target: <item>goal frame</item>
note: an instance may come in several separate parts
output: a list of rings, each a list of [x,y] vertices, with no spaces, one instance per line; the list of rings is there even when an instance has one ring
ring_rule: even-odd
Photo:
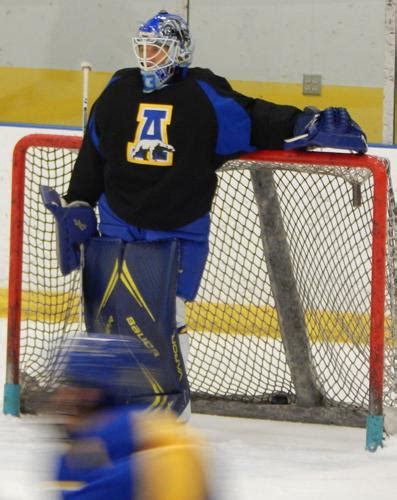
[[[369,389],[369,406],[367,418],[367,448],[372,451],[382,444],[384,423],[383,410],[384,342],[384,311],[386,276],[387,210],[387,198],[388,180],[384,159],[368,155],[324,152],[278,151],[268,150],[242,155],[240,160],[257,162],[264,169],[273,164],[282,163],[318,166],[338,166],[342,164],[355,169],[367,169],[372,173],[374,189],[373,196],[372,267],[371,271],[370,334]],[[43,134],[32,134],[24,137],[16,144],[13,155],[11,214],[10,225],[10,252],[9,275],[7,339],[6,378],[4,393],[4,412],[14,415],[19,415],[20,383],[19,376],[20,332],[22,289],[22,263],[25,174],[25,160],[28,149],[32,147],[54,147],[78,150],[83,139],[79,136],[70,136]],[[208,412],[216,413],[220,410],[215,401],[206,401],[205,405]],[[200,401],[195,401],[193,407],[200,411],[204,405],[200,405]],[[247,405],[245,415],[253,416]],[[225,405],[224,401],[222,408],[225,415]],[[222,168],[227,169],[227,162]],[[231,406],[239,403],[230,402]]]

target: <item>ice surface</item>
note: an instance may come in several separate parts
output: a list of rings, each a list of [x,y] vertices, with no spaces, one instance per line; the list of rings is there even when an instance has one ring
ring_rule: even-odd
[[[364,450],[365,433],[363,429],[209,416],[193,414],[190,424],[206,438],[215,500],[364,500],[368,499],[391,500],[396,498],[397,484],[397,441],[395,437],[386,440],[384,448],[372,454]],[[57,498],[47,483],[51,476],[51,466],[55,455],[62,447],[56,431],[50,425],[35,417],[24,417],[20,419],[8,416],[0,416],[0,500],[43,500]]]
[[[374,453],[365,451],[365,429],[223,417],[193,414],[190,425],[199,430],[208,443],[208,451],[215,494],[213,500],[396,500],[397,496],[397,436],[387,439],[383,448]],[[50,500],[57,498],[49,486],[55,456],[61,449],[62,444],[54,427],[37,417],[17,418],[0,414],[0,500]],[[5,320],[0,322],[0,351],[3,367],[5,359]],[[0,396],[2,401],[3,378],[5,370],[0,370]]]

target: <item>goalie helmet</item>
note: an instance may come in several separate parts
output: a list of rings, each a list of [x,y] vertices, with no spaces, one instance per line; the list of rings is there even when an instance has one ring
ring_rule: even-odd
[[[154,90],[159,89],[166,85],[175,73],[176,68],[188,67],[192,61],[193,45],[187,24],[180,16],[166,12],[168,11],[161,11],[139,27],[137,36],[133,38],[133,42],[134,52],[138,62],[142,74],[145,92],[150,92]]]
[[[102,396],[100,404],[104,406],[112,406],[136,403],[142,393],[142,366],[151,367],[153,358],[138,342],[135,337],[129,337],[114,335],[96,334],[82,335],[66,341],[59,351],[59,361],[56,365],[61,384],[82,387],[100,389]]]

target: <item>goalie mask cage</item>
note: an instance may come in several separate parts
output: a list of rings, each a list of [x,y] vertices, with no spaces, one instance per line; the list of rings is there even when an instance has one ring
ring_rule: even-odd
[[[367,414],[367,448],[374,449],[382,442],[384,407],[396,407],[396,333],[395,329],[393,199],[387,160],[364,155],[308,152],[261,151],[225,163],[218,171],[219,183],[213,207],[209,257],[198,296],[188,307],[188,322],[191,344],[188,371],[193,397],[193,410],[218,414],[365,426]],[[80,331],[80,274],[76,271],[63,278],[57,266],[54,218],[42,205],[39,195],[39,185],[46,184],[65,194],[81,137],[34,134],[23,138],[15,147],[13,164],[7,367],[5,411],[18,414],[20,400],[26,412],[54,383],[51,377],[56,350],[64,338]]]

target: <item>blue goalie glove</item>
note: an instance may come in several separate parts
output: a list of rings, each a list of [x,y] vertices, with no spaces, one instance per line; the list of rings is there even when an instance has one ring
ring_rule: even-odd
[[[295,124],[294,131],[294,137],[284,140],[284,150],[315,148],[315,147],[332,148],[353,151],[359,153],[365,153],[368,148],[365,134],[357,123],[353,121],[348,112],[345,108],[340,108],[330,107],[320,111],[315,108],[305,108],[303,112],[298,118]]]
[[[76,201],[67,205],[55,190],[47,186],[40,186],[40,192],[45,207],[52,212],[55,218],[57,233],[57,249],[58,263],[62,274],[66,275],[80,266],[80,245],[93,236],[97,234],[97,223],[94,211],[88,203],[81,201]]]

